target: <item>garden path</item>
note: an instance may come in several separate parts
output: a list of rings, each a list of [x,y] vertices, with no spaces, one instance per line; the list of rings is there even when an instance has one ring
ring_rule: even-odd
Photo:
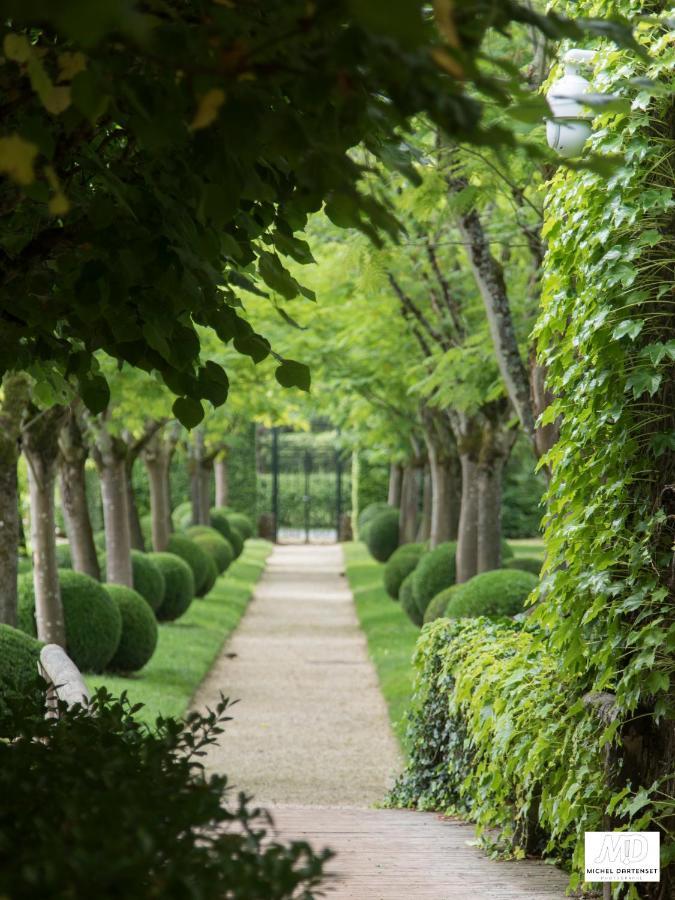
[[[389,724],[388,715],[344,574],[341,547],[333,546],[276,546],[244,619],[194,698],[194,708],[216,705],[220,692],[242,701],[233,709],[234,719],[205,761],[208,769],[227,772],[235,789],[243,790],[272,811],[282,836],[309,839],[316,847],[331,846],[338,853],[331,866],[338,878],[327,896],[338,900],[404,900],[412,891],[419,900],[563,900],[566,877],[549,866],[536,862],[500,863],[489,860],[471,844],[472,827],[431,814],[368,808],[381,802],[402,761]]]

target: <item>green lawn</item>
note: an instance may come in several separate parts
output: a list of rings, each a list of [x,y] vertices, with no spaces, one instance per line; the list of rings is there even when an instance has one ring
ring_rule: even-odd
[[[242,555],[219,580],[206,598],[194,600],[185,615],[174,622],[159,625],[159,640],[157,650],[145,668],[131,676],[125,677],[109,674],[86,676],[87,685],[91,690],[103,685],[115,696],[126,690],[132,703],[144,703],[138,717],[152,723],[158,715],[180,717],[185,713],[191,698],[213,663],[225,640],[238,624],[246,608],[272,548],[271,543],[253,538],[247,541]]]
[[[355,542],[343,544],[347,577],[355,598],[357,613],[363,630],[367,638],[369,652],[377,671],[382,692],[388,705],[391,723],[400,743],[404,747],[406,726],[405,715],[412,691],[413,673],[411,661],[419,631],[410,621],[397,602],[392,601],[384,589],[382,581],[383,565],[372,559],[364,544]]]
[[[531,538],[527,539],[509,539],[508,544],[513,549],[514,554],[517,558],[526,557],[533,557],[543,560],[544,556],[544,541],[540,538]]]

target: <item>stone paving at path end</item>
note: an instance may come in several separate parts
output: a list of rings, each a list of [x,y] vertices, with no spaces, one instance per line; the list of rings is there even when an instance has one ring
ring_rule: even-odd
[[[331,900],[407,900],[412,893],[419,900],[563,900],[567,878],[556,869],[538,861],[493,862],[473,845],[473,827],[429,813],[372,809],[383,800],[403,761],[391,730],[386,707],[346,581],[341,546],[325,546],[276,546],[247,613],[194,698],[193,708],[214,707],[221,693],[240,701],[230,710],[234,718],[205,761],[209,770],[226,772],[234,789],[244,791],[271,810],[282,838],[305,838],[318,848],[329,846],[338,853],[329,866],[334,876],[325,891]]]

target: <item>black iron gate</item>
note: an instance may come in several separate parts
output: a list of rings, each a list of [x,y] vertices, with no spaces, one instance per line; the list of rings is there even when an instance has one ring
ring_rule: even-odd
[[[316,426],[311,432],[307,433],[278,428],[260,433],[258,451],[259,505],[271,513],[276,540],[280,542],[331,542],[339,540],[342,516],[350,489],[350,472],[343,453],[337,445],[338,436],[333,428]]]

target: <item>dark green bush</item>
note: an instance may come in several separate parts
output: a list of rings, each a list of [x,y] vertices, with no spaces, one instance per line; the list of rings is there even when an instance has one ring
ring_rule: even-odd
[[[190,567],[193,573],[196,595],[201,596],[209,578],[210,567],[209,562],[209,556],[206,551],[185,535],[175,533],[170,536],[166,551],[182,558]]]
[[[424,624],[434,621],[439,618],[445,617],[448,604],[451,599],[456,593],[462,589],[462,585],[453,585],[437,594],[430,602],[424,614]]]
[[[163,574],[148,554],[142,553],[133,549],[131,553],[133,584],[134,589],[142,596],[154,611],[158,610],[164,600],[165,586]]]
[[[244,540],[238,529],[231,525],[230,532],[230,543],[232,547],[234,556],[235,559],[239,558],[243,550],[244,544]]]
[[[208,526],[192,526],[186,532],[187,536],[204,549],[215,561],[218,574],[223,574],[234,559],[234,552],[231,543],[226,539],[215,529]]]
[[[457,546],[455,542],[445,542],[422,556],[413,574],[413,593],[418,609],[420,618],[423,619],[427,607],[433,598],[444,589],[453,585],[456,577],[456,563],[455,559]]]
[[[499,569],[478,574],[461,586],[459,591],[452,597],[446,608],[446,615],[450,618],[457,618],[483,616],[495,617],[502,616],[512,616],[523,611],[523,603],[538,583],[537,577],[527,572],[517,570]]]
[[[105,588],[119,610],[122,624],[120,640],[117,649],[108,666],[109,669],[125,672],[139,671],[151,658],[155,650],[158,637],[157,622],[153,610],[145,599],[136,590],[117,584],[106,584]]]
[[[242,513],[236,512],[229,512],[227,516],[230,526],[238,531],[244,541],[252,537],[253,537],[255,530],[253,524],[248,516]]]
[[[66,711],[60,719],[45,720],[41,708],[28,715],[25,704],[13,700],[7,721],[17,739],[0,745],[0,896],[17,900],[67,900],[115,900],[224,900],[315,898],[328,853],[315,854],[306,842],[280,843],[270,829],[268,819],[232,790],[224,774],[204,774],[200,756],[222,733],[228,713],[224,702],[204,717],[192,713],[187,724],[167,717],[150,729],[133,717],[128,701],[114,700],[101,689],[91,704],[92,715],[81,709]]]
[[[82,671],[102,672],[116,651],[121,635],[121,617],[117,607],[101,584],[90,576],[63,568],[59,573],[59,580],[66,632],[66,652]],[[26,633],[37,636],[35,616],[35,598],[32,574],[23,574],[18,578],[18,625]]]
[[[367,523],[365,540],[372,557],[381,562],[386,562],[397,548],[399,541],[399,512],[395,509],[391,508],[381,512]]]
[[[215,559],[210,555],[208,555],[208,570],[206,579],[201,589],[197,594],[198,597],[204,597],[208,595],[216,583],[219,574]]]
[[[38,640],[25,632],[5,624],[0,624],[0,737],[9,736],[4,720],[7,714],[6,699],[9,694],[15,693],[22,696],[34,695],[33,700],[39,704],[41,693],[36,685],[39,656],[42,645]]]
[[[71,569],[73,566],[72,561],[72,557],[69,544],[65,543],[58,543],[56,546],[56,553],[57,567],[60,569]]]
[[[169,552],[154,552],[147,555],[161,572],[165,583],[165,592],[162,604],[156,611],[157,618],[161,621],[174,620],[183,615],[190,605],[195,595],[194,577],[191,568],[181,557]]]
[[[212,527],[216,530],[226,539],[231,542],[232,533],[228,516],[230,512],[225,508],[214,507],[210,511],[210,522]]]
[[[541,574],[541,569],[543,564],[541,560],[535,557],[515,557],[506,561],[504,567],[508,569],[512,569],[525,571],[537,576]]]
[[[396,509],[385,502],[375,502],[364,507],[360,512],[358,516],[358,528],[360,540],[366,540],[364,531],[370,522],[381,513]]]
[[[384,585],[387,592],[392,599],[398,599],[400,588],[403,581],[414,569],[425,551],[424,544],[411,543],[402,545],[395,550],[387,562],[384,569]]]
[[[420,613],[414,597],[413,588],[413,573],[411,573],[403,579],[399,592],[399,601],[403,609],[414,624],[421,628],[423,622],[423,617]]]

